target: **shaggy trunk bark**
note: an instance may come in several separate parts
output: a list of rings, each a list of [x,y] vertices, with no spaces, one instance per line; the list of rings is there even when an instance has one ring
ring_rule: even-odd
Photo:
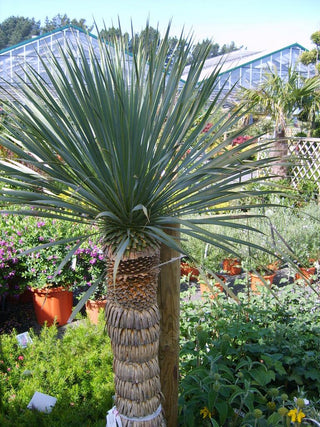
[[[120,416],[123,427],[152,427],[165,426],[164,416],[161,407],[161,397],[160,372],[158,358],[160,323],[160,318],[157,300],[157,292],[159,268],[159,251],[151,250],[144,253],[133,253],[121,261],[119,265],[115,285],[113,281],[114,258],[109,257],[108,270],[108,286],[106,312],[106,321],[114,356],[115,394],[115,405]]]
[[[276,175],[276,179],[288,178],[288,163],[287,165],[288,159],[287,160],[288,152],[288,141],[281,139],[285,137],[285,130],[281,129],[280,131],[276,131],[275,134],[276,141],[273,144],[271,155],[273,157],[278,157],[279,159],[272,167],[272,175]]]

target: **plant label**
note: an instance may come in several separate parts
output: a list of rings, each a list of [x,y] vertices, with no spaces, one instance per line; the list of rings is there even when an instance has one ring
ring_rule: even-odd
[[[41,412],[50,413],[55,405],[57,400],[56,398],[46,394],[41,393],[36,391],[26,408],[30,409],[37,410]]]
[[[16,337],[20,346],[23,348],[26,348],[28,344],[31,344],[33,342],[31,337],[30,336],[28,332],[23,332],[25,333],[18,334]]]

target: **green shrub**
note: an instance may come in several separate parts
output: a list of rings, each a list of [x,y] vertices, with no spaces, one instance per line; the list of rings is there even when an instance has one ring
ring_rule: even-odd
[[[265,426],[283,425],[278,410],[282,406],[293,408],[293,397],[300,397],[303,390],[307,398],[313,401],[313,406],[318,408],[316,403],[320,392],[320,313],[318,309],[319,302],[317,295],[306,286],[300,287],[295,284],[274,290],[278,298],[266,293],[252,297],[248,305],[246,296],[239,295],[241,305],[222,296],[217,300],[194,301],[184,300],[181,312],[181,358],[180,409],[180,425],[186,427],[207,425],[222,426],[260,425]],[[261,412],[261,417],[256,421],[257,410]],[[282,395],[287,395],[285,400]]]
[[[42,328],[41,335],[37,336],[30,331],[34,343],[24,349],[18,346],[15,333],[1,336],[0,382],[1,386],[0,402],[0,426],[62,426],[105,426],[105,417],[107,412],[113,405],[112,398],[114,391],[113,383],[112,358],[110,343],[103,330],[103,324],[95,326],[85,321],[76,326],[67,328],[65,334],[61,339],[57,339],[57,327]],[[50,414],[46,414],[26,409],[35,391],[41,392],[56,397],[58,401]]]

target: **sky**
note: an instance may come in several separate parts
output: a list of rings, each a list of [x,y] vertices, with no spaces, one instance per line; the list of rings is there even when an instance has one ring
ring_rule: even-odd
[[[311,33],[320,30],[320,0],[167,0],[31,0],[14,0],[10,1],[0,0],[0,23],[10,16],[18,16],[34,18],[43,25],[47,16],[50,20],[58,14],[66,14],[71,19],[85,19],[88,26],[95,21],[99,29],[106,27],[117,26],[120,19],[122,29],[131,33],[131,21],[135,33],[142,31],[148,19],[152,27],[157,28],[163,33],[171,19],[171,36],[179,36],[183,29],[186,34],[192,33],[195,41],[209,39],[221,45],[229,44],[233,41],[238,48],[242,46],[250,50],[276,50],[297,42],[309,50],[314,47],[310,39]]]

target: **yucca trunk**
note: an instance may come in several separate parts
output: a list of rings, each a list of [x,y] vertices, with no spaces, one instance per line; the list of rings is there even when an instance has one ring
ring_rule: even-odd
[[[121,260],[117,272],[115,284],[113,280],[114,260],[109,254],[108,271],[108,287],[106,311],[106,320],[108,333],[110,337],[114,356],[115,394],[115,405],[120,415],[123,427],[151,427],[166,426],[161,406],[161,396],[160,373],[158,358],[160,323],[160,316],[157,301],[157,292],[159,268],[159,251],[151,249],[142,253],[132,253]],[[154,418],[147,420],[140,420],[150,416]],[[154,416],[158,411],[159,415]]]

